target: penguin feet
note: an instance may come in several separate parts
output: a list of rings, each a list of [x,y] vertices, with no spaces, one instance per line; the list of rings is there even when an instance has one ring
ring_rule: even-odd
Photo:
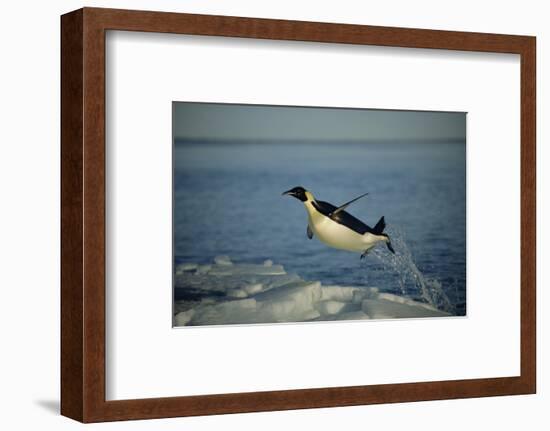
[[[365,258],[369,251],[370,250],[366,250],[361,254],[360,259],[361,260]]]

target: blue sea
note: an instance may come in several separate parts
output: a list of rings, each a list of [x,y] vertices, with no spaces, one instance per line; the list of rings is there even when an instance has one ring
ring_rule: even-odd
[[[317,280],[329,285],[376,287],[383,291],[429,302],[455,315],[466,315],[466,181],[465,142],[434,141],[424,142],[313,142],[309,141],[257,142],[196,142],[182,141],[174,144],[174,265],[187,262],[209,263],[218,255],[228,255],[234,263],[261,263],[268,259],[307,280]],[[302,186],[312,192],[316,198],[338,206],[363,193],[370,194],[347,208],[348,212],[372,227],[383,215],[397,255],[391,255],[384,245],[379,245],[362,261],[358,254],[329,248],[314,238],[310,240],[306,237],[307,217],[302,202],[281,193],[295,186]]]

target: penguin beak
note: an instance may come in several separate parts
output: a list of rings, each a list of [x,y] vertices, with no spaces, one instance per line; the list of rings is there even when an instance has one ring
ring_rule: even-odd
[[[292,196],[295,194],[291,191],[293,190],[289,190],[284,192],[283,191],[282,196],[286,195],[290,195]]]

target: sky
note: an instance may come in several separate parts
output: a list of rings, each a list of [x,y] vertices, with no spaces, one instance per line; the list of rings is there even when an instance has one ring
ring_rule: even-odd
[[[450,139],[465,140],[466,128],[466,113],[451,112],[403,111],[379,110],[265,106],[261,105],[243,105],[179,102],[174,102],[173,107],[173,131],[175,139],[250,140],[258,139],[275,140],[389,140],[433,140]]]

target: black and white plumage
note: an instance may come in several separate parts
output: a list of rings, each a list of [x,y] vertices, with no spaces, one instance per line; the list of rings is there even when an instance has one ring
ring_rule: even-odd
[[[385,228],[385,221],[383,216],[372,228],[347,212],[345,210],[349,205],[368,194],[368,192],[338,207],[326,202],[316,200],[311,192],[306,190],[302,187],[296,187],[283,193],[283,195],[291,195],[303,202],[308,214],[307,236],[311,239],[314,235],[325,244],[334,248],[361,253],[363,258],[379,241],[385,243],[390,251],[394,253],[389,236],[383,232]]]

